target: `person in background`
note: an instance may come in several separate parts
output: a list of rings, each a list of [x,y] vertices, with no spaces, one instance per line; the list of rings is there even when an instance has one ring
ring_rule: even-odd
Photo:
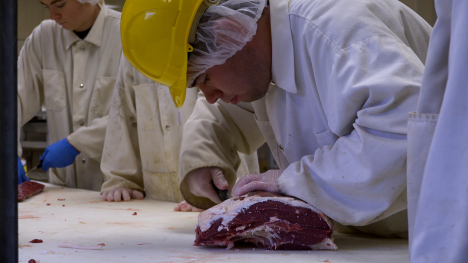
[[[122,50],[120,38],[120,13],[106,8],[102,0],[41,0],[42,5],[49,10],[50,20],[43,21],[26,40],[18,58],[18,132],[22,126],[36,115],[43,104],[47,110],[47,119],[50,144],[40,158],[44,172],[49,170],[49,183],[99,191],[104,179],[100,169],[100,163],[108,114]],[[18,156],[22,155],[22,145],[18,144]],[[19,177],[22,172],[18,169]]]
[[[167,11],[153,14],[152,21],[162,21],[165,16],[172,17],[179,4],[183,12],[163,26],[175,29],[159,37],[166,40],[170,34],[174,34],[174,53],[180,45],[180,54],[175,58],[159,62],[168,65],[167,77],[159,79],[173,90],[187,85],[199,88],[207,98],[198,100],[193,114],[184,127],[180,164],[182,193],[189,204],[199,208],[207,208],[219,202],[214,189],[231,189],[234,196],[257,190],[269,191],[296,197],[313,205],[340,225],[346,225],[357,230],[382,236],[408,237],[406,193],[407,114],[416,109],[426,57],[431,27],[417,14],[397,0],[354,1],[340,0],[257,0],[179,1],[170,5],[157,7]],[[234,173],[229,169],[237,151],[248,153],[258,148],[266,140],[280,169],[245,176],[236,182]],[[150,34],[149,26],[138,27],[138,22],[123,19],[123,38],[130,31],[143,35]],[[206,162],[217,163],[224,173],[220,175],[197,164]],[[179,63],[188,65],[184,74],[173,74],[172,68]],[[149,58],[153,50],[149,48],[144,51]],[[169,76],[179,76],[178,81],[171,81]],[[143,54],[139,58],[145,66]],[[187,21],[187,16],[196,20]]]
[[[435,7],[437,18],[431,37],[417,110],[409,114],[408,129],[408,197],[409,247],[410,260],[412,263],[445,262],[458,263],[467,262],[468,254],[468,238],[466,234],[468,226],[468,182],[467,178],[468,164],[468,118],[468,91],[467,86],[468,48],[468,2],[457,0],[435,0]]]
[[[193,89],[188,92],[184,106],[180,108],[176,108],[173,102],[168,88],[162,84],[156,83],[139,72],[131,65],[124,55],[122,54],[120,66],[109,115],[107,132],[105,138],[101,168],[106,180],[101,189],[103,201],[128,201],[132,199],[141,199],[145,198],[174,202],[180,202],[184,199],[179,188],[179,157],[183,126],[192,113],[197,97],[198,89]],[[249,156],[241,155],[242,162],[238,170],[239,175],[254,173],[259,171],[256,153]],[[200,211],[185,202],[176,205],[175,211]]]

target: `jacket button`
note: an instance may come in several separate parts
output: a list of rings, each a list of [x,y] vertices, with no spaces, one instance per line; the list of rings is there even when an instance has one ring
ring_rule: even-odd
[[[80,88],[84,88],[84,84],[80,84],[79,86]]]
[[[84,126],[85,122],[84,124],[84,121],[82,121],[78,124],[81,126]]]
[[[281,151],[284,152],[284,150],[282,146],[283,145],[278,145]]]
[[[86,161],[86,159],[82,159],[82,160],[83,165]]]
[[[82,47],[80,47],[80,50],[84,50],[85,49],[82,45]]]
[[[168,125],[166,125],[166,130],[169,131],[171,130],[171,127]]]

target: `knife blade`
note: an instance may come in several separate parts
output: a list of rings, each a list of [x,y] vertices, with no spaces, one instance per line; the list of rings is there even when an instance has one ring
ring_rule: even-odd
[[[227,189],[223,190],[220,189],[216,187],[213,181],[212,180],[212,185],[215,190],[217,193],[219,197],[222,202],[232,197],[229,193]]]
[[[38,169],[38,168],[42,168],[43,162],[43,160],[40,160],[38,164],[34,167],[27,171],[29,172],[25,173],[28,175],[29,173],[34,171]]]

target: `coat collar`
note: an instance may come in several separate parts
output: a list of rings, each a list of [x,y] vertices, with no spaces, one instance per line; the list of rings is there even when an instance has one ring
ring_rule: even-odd
[[[271,25],[272,43],[272,81],[279,87],[288,92],[295,94],[297,93],[297,89],[295,81],[294,56],[292,35],[289,20],[289,0],[275,0],[270,2]]]
[[[100,10],[99,14],[90,31],[83,41],[85,41],[89,42],[99,47],[100,47],[102,39],[104,28],[105,18],[106,20],[107,14],[107,10],[105,6],[100,3],[98,3]],[[67,49],[70,49],[71,47],[75,42],[80,40],[80,39],[74,32],[69,30],[65,30],[65,42]]]

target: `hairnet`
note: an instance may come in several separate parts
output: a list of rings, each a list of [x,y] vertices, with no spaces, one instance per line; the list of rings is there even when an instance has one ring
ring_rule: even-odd
[[[82,4],[88,3],[94,5],[100,2],[102,0],[76,0]]]
[[[235,53],[243,48],[247,42],[251,41],[257,30],[257,23],[265,6],[266,0],[221,0],[219,5],[210,6],[201,17],[197,26],[195,42],[192,45],[194,49],[190,54],[187,71],[187,83],[190,87],[194,79],[211,67],[224,64],[226,60],[234,55]]]

